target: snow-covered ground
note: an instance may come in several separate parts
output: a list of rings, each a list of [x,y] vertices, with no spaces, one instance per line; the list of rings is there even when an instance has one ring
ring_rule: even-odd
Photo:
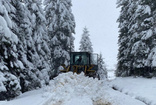
[[[107,76],[108,80],[114,80],[116,78],[115,75],[115,70],[107,70]]]
[[[51,82],[49,86],[44,87],[44,88],[28,92],[25,93],[15,99],[11,101],[2,101],[1,100],[0,105],[146,105],[146,104],[128,95],[126,95],[118,91],[116,91],[109,87],[108,82],[87,77],[85,77],[83,73],[78,75],[71,73],[67,73],[65,74],[61,74],[53,80]]]
[[[123,78],[116,78],[115,80],[111,81],[109,85],[112,87],[113,87],[119,91],[123,93],[129,95],[127,96],[131,96],[131,97],[141,101],[147,104],[148,105],[156,105],[156,78],[150,79],[142,78],[138,77],[138,78],[129,77],[125,77]]]

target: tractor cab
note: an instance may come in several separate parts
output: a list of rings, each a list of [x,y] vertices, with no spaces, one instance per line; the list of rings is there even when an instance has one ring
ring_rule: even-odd
[[[89,65],[90,63],[90,56],[88,52],[71,52],[70,57],[70,65]]]
[[[66,65],[63,66],[65,70],[61,70],[65,72],[69,71],[76,72],[78,74],[82,72],[86,73],[85,74],[90,76],[96,74],[96,72],[98,69],[98,59],[97,61],[98,57],[98,54],[92,54],[88,52],[71,52],[70,55],[70,65],[66,67],[64,66]]]

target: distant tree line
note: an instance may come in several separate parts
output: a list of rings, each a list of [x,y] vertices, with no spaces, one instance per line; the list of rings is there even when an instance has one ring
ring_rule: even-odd
[[[25,92],[48,84],[50,79],[58,75],[58,71],[60,64],[69,64],[69,51],[74,49],[74,38],[72,34],[74,34],[75,25],[75,21],[71,9],[72,3],[71,5],[71,0],[44,0],[44,5],[41,0],[0,0],[0,100],[10,99],[21,94],[21,92]]]
[[[152,0],[118,0],[117,5],[121,8],[120,15],[118,19],[120,32],[119,36],[118,45],[119,43],[118,63],[117,71],[116,72],[117,76],[129,76],[133,75],[134,76],[138,76],[151,77],[156,76],[156,1]]]

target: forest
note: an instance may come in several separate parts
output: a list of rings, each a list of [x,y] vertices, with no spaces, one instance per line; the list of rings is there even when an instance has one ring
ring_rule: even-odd
[[[60,72],[60,65],[63,64],[68,65],[70,58],[69,53],[74,50],[74,43],[75,37],[74,39],[75,28],[76,24],[72,12],[71,7],[72,5],[71,0],[44,0],[44,2],[41,0],[0,0],[0,96],[0,100],[11,99],[27,91],[43,87],[43,86],[48,85],[50,80],[57,76]],[[80,51],[84,51],[92,53],[93,51],[92,44],[89,37],[89,32],[85,26],[83,31],[81,43],[80,47]],[[105,76],[106,72],[105,64],[103,60],[102,54],[100,54],[99,59],[99,66],[100,70],[98,73]]]
[[[57,76],[60,72],[60,65],[63,64],[68,65],[70,60],[70,52],[74,52],[74,44],[75,36],[74,38],[76,24],[73,13],[71,8],[72,4],[71,0],[44,0],[44,2],[41,0],[0,0],[0,96],[0,100],[9,100],[25,92],[39,88],[48,85],[50,80]],[[118,8],[121,8],[120,15],[117,21],[119,23],[118,56],[118,62],[116,70],[116,76],[120,77],[135,76],[141,76],[151,78],[156,76],[156,1],[148,0],[118,0],[117,3]],[[79,50],[82,52],[88,52],[93,53],[93,46],[89,36],[90,36],[88,29],[84,27],[80,44]],[[101,79],[107,77],[106,66],[102,54],[99,54],[98,61],[98,66],[99,68],[97,73]]]

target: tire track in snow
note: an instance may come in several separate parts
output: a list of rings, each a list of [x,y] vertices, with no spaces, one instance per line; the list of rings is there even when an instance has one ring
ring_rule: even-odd
[[[128,93],[123,93],[121,89],[120,91],[116,86],[112,86],[112,89],[119,92],[124,94],[130,96],[130,97],[142,102],[146,105],[152,105],[144,101],[144,98],[138,97],[134,97],[132,96]]]

